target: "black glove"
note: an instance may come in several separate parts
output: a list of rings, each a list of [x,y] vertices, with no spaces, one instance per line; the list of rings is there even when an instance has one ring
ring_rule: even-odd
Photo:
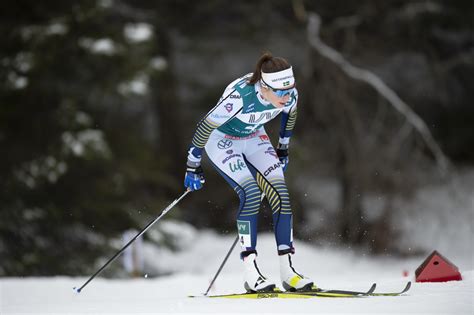
[[[288,167],[289,159],[288,145],[282,144],[278,144],[276,151],[278,157],[283,168],[284,173]]]

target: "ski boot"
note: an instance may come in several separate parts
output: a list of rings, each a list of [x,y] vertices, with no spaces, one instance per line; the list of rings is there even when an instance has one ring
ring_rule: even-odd
[[[315,287],[312,280],[298,273],[294,268],[292,264],[291,256],[290,252],[279,256],[280,262],[280,275],[283,287],[285,290],[294,292],[295,291],[307,291],[316,290],[316,285]]]
[[[274,283],[268,279],[263,276],[260,272],[257,266],[256,259],[256,253],[252,253],[247,256],[242,258],[244,265],[244,288],[249,292],[273,292],[274,288],[276,287]]]

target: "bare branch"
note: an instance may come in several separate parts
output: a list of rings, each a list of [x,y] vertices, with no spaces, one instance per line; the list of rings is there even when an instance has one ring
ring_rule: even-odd
[[[299,21],[304,23],[305,22],[307,21],[307,15],[306,10],[304,6],[304,4],[302,0],[293,0],[292,3],[293,9],[295,16]]]
[[[434,139],[430,131],[423,120],[390,88],[376,75],[370,71],[353,66],[338,52],[321,41],[319,37],[319,33],[321,22],[321,18],[315,13],[309,13],[307,26],[308,38],[310,45],[322,55],[336,64],[351,78],[365,82],[371,86],[382,96],[399,112],[406,118],[409,123],[422,137],[424,141],[433,154],[435,158],[441,174],[446,174],[450,162]]]

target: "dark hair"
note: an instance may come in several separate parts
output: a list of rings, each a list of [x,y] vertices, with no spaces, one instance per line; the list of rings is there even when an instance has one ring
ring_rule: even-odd
[[[256,65],[255,70],[252,76],[249,80],[248,83],[253,85],[257,83],[261,78],[261,72],[269,73],[278,72],[290,68],[291,66],[286,59],[279,57],[273,57],[270,52],[265,52],[259,59]]]

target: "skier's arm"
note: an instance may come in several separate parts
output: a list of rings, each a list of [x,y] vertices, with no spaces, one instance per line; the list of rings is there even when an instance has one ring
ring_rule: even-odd
[[[242,100],[238,92],[234,90],[226,91],[219,101],[217,105],[210,111],[206,115],[198,124],[188,151],[188,166],[200,166],[202,151],[207,142],[212,131],[233,118],[242,110]]]
[[[210,111],[206,115],[198,124],[190,146],[188,150],[187,167],[184,186],[192,190],[199,190],[204,182],[203,172],[201,166],[202,151],[208,140],[211,133],[220,126],[235,117],[242,109],[243,104],[240,96],[238,92],[234,90],[226,90],[216,106]]]
[[[298,95],[295,89],[295,93],[290,101],[290,105],[284,109],[281,115],[281,124],[279,136],[279,141],[276,152],[279,157],[280,161],[283,165],[283,169],[286,170],[289,160],[288,155],[288,151],[290,139],[296,122],[297,114],[297,105]]]

